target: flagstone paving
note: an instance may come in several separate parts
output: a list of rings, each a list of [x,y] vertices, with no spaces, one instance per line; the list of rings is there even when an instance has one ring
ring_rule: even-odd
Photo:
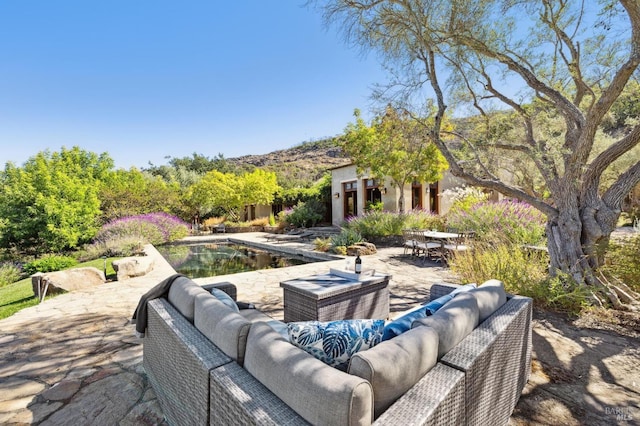
[[[148,245],[148,254],[156,258],[155,268],[147,275],[120,282],[110,282],[88,290],[80,290],[47,299],[40,305],[23,310],[0,322],[0,424],[75,425],[164,425],[163,415],[142,367],[142,340],[134,337],[134,327],[128,323],[141,295],[174,272],[153,247]],[[638,340],[610,339],[605,348],[601,343],[602,335],[590,333],[567,340],[561,321],[546,318],[534,322],[534,367],[538,365],[512,419],[513,424],[580,424],[584,417],[612,422],[622,415],[632,418],[630,424],[640,421],[638,362]],[[403,256],[401,248],[380,248],[378,254],[362,258],[364,265],[393,276],[390,286],[392,316],[427,299],[430,285],[436,282],[455,281],[447,269],[437,265],[415,261]],[[200,283],[230,281],[238,286],[238,300],[256,303],[258,308],[282,320],[282,290],[278,283],[287,279],[328,271],[329,267],[344,267],[344,260],[340,260],[195,280]],[[594,357],[601,360],[593,372],[586,364],[576,386],[569,376],[563,383],[555,377],[569,369],[572,356],[586,362]],[[234,238],[265,242],[261,233],[226,235]],[[309,250],[311,246],[307,243],[287,242],[276,246]],[[545,357],[546,353],[557,353],[559,359]],[[190,237],[194,242],[214,237]],[[600,374],[603,364],[607,367],[608,376]],[[594,348],[595,355],[585,357]]]

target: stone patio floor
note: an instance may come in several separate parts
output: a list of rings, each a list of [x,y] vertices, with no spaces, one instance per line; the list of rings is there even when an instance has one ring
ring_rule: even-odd
[[[164,424],[163,415],[142,367],[142,340],[134,337],[134,328],[129,321],[141,294],[175,272],[151,245],[147,247],[149,255],[156,257],[155,267],[148,275],[123,281],[106,283],[92,289],[72,292],[48,299],[37,306],[26,309],[0,322],[0,424],[75,425],[137,425]],[[363,258],[364,267],[393,275],[390,286],[392,316],[427,299],[430,286],[437,282],[456,282],[448,270],[436,264],[418,262],[403,254],[403,248],[380,248],[377,254]],[[255,303],[258,308],[278,319],[282,319],[282,290],[278,284],[284,280],[327,271],[329,267],[344,267],[344,259],[284,268],[242,273],[196,280],[199,284],[228,281],[238,286],[238,300]],[[194,241],[231,237],[265,244],[264,233],[248,233],[188,238]],[[311,250],[310,243],[286,242],[273,245],[301,250]],[[556,336],[550,330],[546,339],[552,344]],[[516,423],[530,423],[520,416]],[[530,381],[538,386],[543,378]]]

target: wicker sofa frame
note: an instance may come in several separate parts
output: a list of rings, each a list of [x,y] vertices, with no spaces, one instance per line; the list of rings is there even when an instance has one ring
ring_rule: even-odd
[[[375,420],[374,425],[440,425],[445,424],[506,425],[529,376],[531,356],[531,326],[532,304],[530,298],[509,295],[507,302],[477,327],[451,350],[407,392],[379,417]],[[218,425],[307,424],[307,422],[238,364],[227,356],[205,337],[165,299],[150,300],[148,327],[144,343],[144,367],[169,424],[190,425],[214,424]],[[452,291],[457,286],[437,283],[431,287],[430,300]],[[235,296],[235,289],[225,285],[222,289]]]

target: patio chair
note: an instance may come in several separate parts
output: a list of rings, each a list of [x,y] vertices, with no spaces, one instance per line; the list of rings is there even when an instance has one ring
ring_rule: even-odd
[[[475,238],[475,231],[464,231],[462,232],[457,232],[458,237],[449,241],[443,245],[443,262],[448,258],[455,253],[463,252],[471,249],[472,240]]]
[[[415,231],[413,235],[416,241],[416,252],[419,256],[421,252],[423,257],[423,262],[426,261],[427,257],[432,258],[436,258],[438,253],[442,248],[442,243],[428,239],[423,231]]]
[[[402,230],[403,238],[404,255],[406,255],[408,250],[411,250],[411,256],[415,255],[416,249],[416,241],[414,237],[414,231],[409,229]]]

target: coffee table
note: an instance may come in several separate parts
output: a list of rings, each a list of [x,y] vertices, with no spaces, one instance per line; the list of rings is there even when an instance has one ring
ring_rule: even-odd
[[[327,273],[280,282],[284,293],[284,321],[289,322],[314,320],[323,321],[329,321],[349,319],[386,319],[389,315],[389,293],[388,286],[392,275],[376,274],[355,280]]]

